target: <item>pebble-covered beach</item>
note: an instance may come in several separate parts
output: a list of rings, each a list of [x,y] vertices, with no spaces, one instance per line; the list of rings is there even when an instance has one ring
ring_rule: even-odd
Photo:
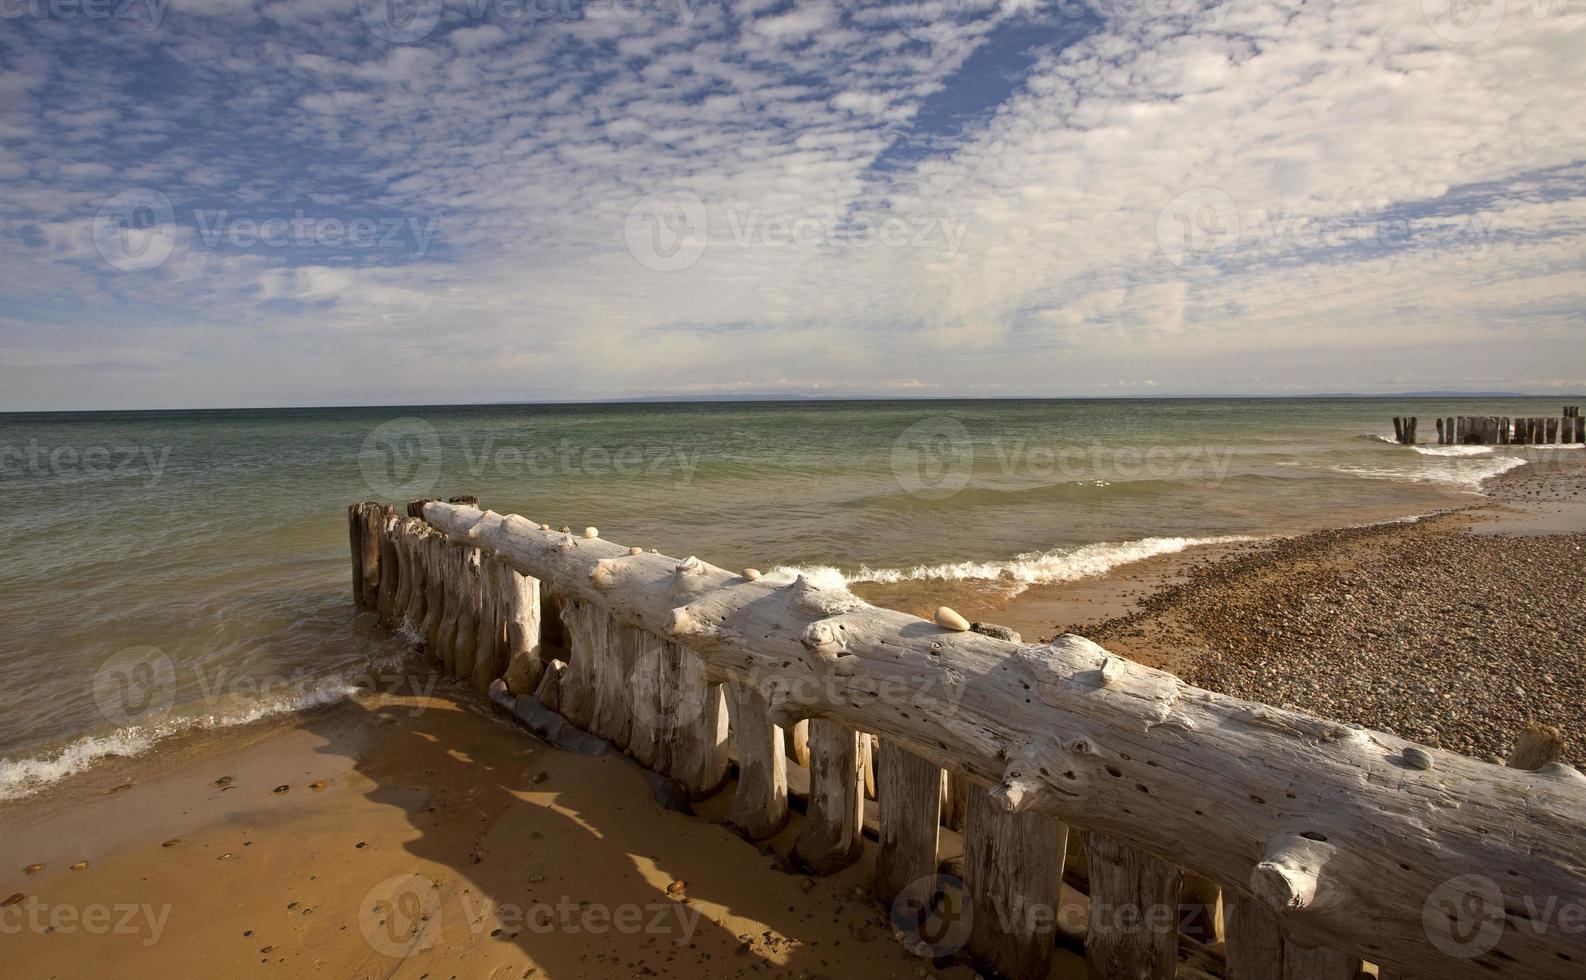
[[[1157,660],[1198,686],[1350,721],[1495,762],[1503,760],[1528,721],[1561,728],[1570,762],[1586,762],[1586,533],[1579,519],[1586,509],[1586,462],[1562,455],[1489,481],[1489,505],[1409,522],[1319,532],[1253,546],[1192,569],[1184,580],[1152,595],[1131,615],[1072,629],[1144,661]],[[1151,654],[1162,650],[1178,651],[1171,661]]]

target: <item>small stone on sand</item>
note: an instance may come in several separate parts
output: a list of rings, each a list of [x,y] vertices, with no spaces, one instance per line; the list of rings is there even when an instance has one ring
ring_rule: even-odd
[[[89,862],[85,860],[74,863],[68,867],[73,871],[79,871],[89,869]]]
[[[278,786],[272,792],[276,794],[283,794],[288,792],[290,787],[286,784]]]
[[[170,848],[176,846],[181,842],[181,838],[172,838],[163,842],[161,846],[164,848]]]
[[[215,780],[214,784],[218,786],[226,786],[233,782],[233,777],[229,776],[223,776]]]
[[[673,895],[680,894],[685,889],[686,885],[683,880],[679,879],[670,882],[666,888],[667,893]]]
[[[317,792],[323,790],[327,784],[322,779],[309,784],[309,788],[313,791]]]
[[[36,874],[44,870],[46,865],[42,863],[37,863],[26,866],[24,869],[25,874],[30,875]]]
[[[16,905],[24,901],[25,897],[24,893],[15,893],[0,903],[0,907],[8,907]]]

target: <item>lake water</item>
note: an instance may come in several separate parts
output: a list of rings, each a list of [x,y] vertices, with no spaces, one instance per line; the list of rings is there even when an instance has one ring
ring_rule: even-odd
[[[1227,537],[1260,536],[1416,514],[1469,503],[1485,478],[1567,448],[1393,446],[1391,416],[1420,415],[1422,441],[1434,440],[1438,414],[1559,415],[1558,398],[1462,399],[887,401],[530,405],[0,415],[0,611],[6,628],[0,635],[0,799],[23,794],[107,754],[139,752],[176,730],[229,725],[333,697],[401,658],[401,644],[354,620],[344,508],[354,500],[478,494],[484,506],[556,525],[598,526],[604,538],[735,567],[796,566],[828,580],[911,582],[942,590],[955,581],[1008,591],[1102,573],[1120,563]],[[123,695],[134,671],[158,673],[154,703],[128,706]]]

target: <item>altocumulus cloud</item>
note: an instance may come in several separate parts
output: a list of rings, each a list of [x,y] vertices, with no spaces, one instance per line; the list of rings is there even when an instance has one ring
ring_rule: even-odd
[[[1586,376],[1579,335],[1586,308],[1586,132],[1571,123],[1586,85],[1586,7],[1510,0],[1495,16],[1430,0],[1200,3],[1193,0],[889,0],[873,3],[670,0],[109,0],[7,0],[0,40],[0,254],[8,273],[0,308],[0,354],[10,369],[1,408],[558,398],[754,391],[1079,394],[1126,390],[1280,392],[1382,385],[1548,387]]]

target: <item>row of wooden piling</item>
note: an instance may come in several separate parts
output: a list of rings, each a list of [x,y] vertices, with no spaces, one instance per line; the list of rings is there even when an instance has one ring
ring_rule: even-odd
[[[1565,406],[1560,417],[1459,416],[1435,418],[1438,445],[1560,445],[1586,442],[1586,419],[1580,415],[1579,406]],[[1418,417],[1393,417],[1395,441],[1407,445],[1417,445]]]
[[[702,657],[664,637],[620,622],[609,609],[520,573],[495,556],[431,527],[418,500],[405,513],[372,501],[348,508],[355,603],[389,629],[407,631],[441,670],[483,691],[502,683],[513,696],[529,697],[671,780],[697,801],[724,789],[737,765],[726,823],[749,841],[763,841],[781,832],[789,820],[791,774],[806,782],[805,813],[789,857],[814,876],[834,874],[860,860],[867,832],[876,838],[872,891],[916,953],[950,956],[960,948],[985,972],[1017,980],[1046,978],[1056,944],[1077,942],[1059,931],[1057,917],[1065,884],[1088,893],[1090,917],[1082,942],[1091,978],[1148,980],[1225,975],[1234,980],[1357,980],[1362,958],[1346,951],[1302,947],[1288,939],[1273,912],[1240,889],[1227,891],[1117,838],[1072,830],[1042,811],[1010,812],[961,773],[948,772],[900,746],[828,719],[814,718],[785,730],[774,722],[767,693],[747,682],[713,680]],[[957,898],[967,904],[968,934],[953,940],[950,907]],[[933,916],[949,936],[913,925]],[[943,846],[961,834],[961,858]],[[1225,965],[1213,945],[1226,937]]]

